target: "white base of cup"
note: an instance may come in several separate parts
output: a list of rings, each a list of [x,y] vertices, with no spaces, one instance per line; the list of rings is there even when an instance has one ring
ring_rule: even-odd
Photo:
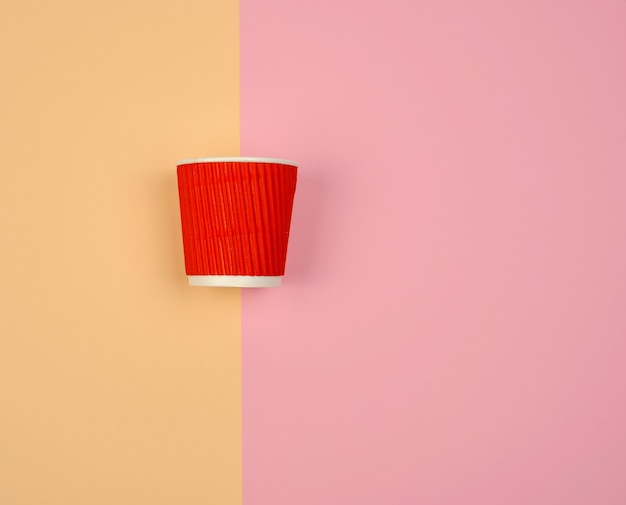
[[[282,276],[256,276],[234,275],[190,275],[188,278],[190,286],[226,287],[262,288],[266,287],[276,287],[281,286]]]

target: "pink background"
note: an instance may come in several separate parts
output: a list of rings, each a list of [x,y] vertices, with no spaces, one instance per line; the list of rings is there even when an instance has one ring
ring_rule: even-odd
[[[243,421],[244,505],[342,504],[623,505],[626,501],[626,223],[626,2],[621,0],[471,1],[241,0],[241,107],[242,155],[295,158],[301,164],[286,277],[282,288],[243,293]]]

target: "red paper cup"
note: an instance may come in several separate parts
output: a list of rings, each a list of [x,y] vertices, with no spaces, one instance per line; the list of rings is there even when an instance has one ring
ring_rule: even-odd
[[[297,164],[291,161],[275,159],[234,157],[230,158],[207,158],[184,160],[177,163],[177,169],[185,265],[190,285],[199,286],[255,287],[279,287],[284,274],[291,218],[297,175]]]

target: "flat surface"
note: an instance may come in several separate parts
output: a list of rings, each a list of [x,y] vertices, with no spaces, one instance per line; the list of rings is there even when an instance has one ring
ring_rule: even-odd
[[[300,2],[281,0],[241,0],[242,154],[283,155],[301,162],[286,272],[281,289],[243,293],[244,503],[251,505],[577,505],[626,503],[626,366],[626,225],[626,2],[620,0],[452,1],[431,0]]]
[[[0,426],[0,504],[5,505],[104,505],[241,504],[240,290],[197,290],[188,286],[183,262],[175,160],[195,154],[238,155],[238,4],[233,1],[44,1],[3,2],[0,20]]]

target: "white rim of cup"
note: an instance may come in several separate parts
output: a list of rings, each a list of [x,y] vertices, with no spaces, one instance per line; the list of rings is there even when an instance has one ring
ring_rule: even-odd
[[[296,162],[289,160],[274,158],[248,157],[209,157],[207,158],[200,158],[184,159],[177,162],[176,165],[178,166],[196,163],[225,162],[241,162],[264,163],[269,163],[280,164],[298,167]]]
[[[222,287],[257,288],[267,288],[280,286],[282,281],[282,276],[257,276],[235,275],[188,275],[189,286]]]

